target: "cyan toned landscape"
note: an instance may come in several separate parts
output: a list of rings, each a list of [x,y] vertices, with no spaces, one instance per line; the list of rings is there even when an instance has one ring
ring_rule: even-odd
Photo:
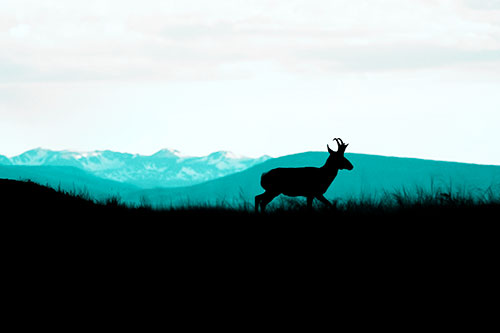
[[[85,207],[120,207],[121,211],[147,211],[154,214],[164,214],[168,211],[202,213],[213,212],[242,216],[253,215],[254,197],[263,192],[260,182],[261,175],[276,167],[288,167],[321,166],[328,156],[328,152],[307,152],[274,158],[263,156],[259,158],[247,158],[228,152],[216,152],[207,156],[197,157],[184,156],[175,150],[164,149],[150,156],[107,151],[79,152],[34,149],[12,158],[0,157],[0,178],[4,179],[0,188],[4,197],[10,197],[9,192],[13,187],[21,191],[19,201],[24,205],[26,200],[44,200],[36,194],[46,191],[55,197],[58,191],[64,197],[76,197],[86,202]],[[341,170],[324,196],[334,204],[334,209],[328,209],[318,202],[314,207],[316,214],[370,214],[374,216],[387,214],[395,209],[414,209],[419,206],[422,210],[431,209],[433,214],[461,212],[465,207],[498,208],[500,199],[500,166],[471,164],[351,153],[345,153],[354,166],[352,171]],[[269,205],[269,214],[288,214],[305,213],[305,199],[281,196]],[[29,194],[24,190],[36,188],[35,194]],[[47,204],[56,211],[62,206]],[[50,188],[57,191],[43,190],[38,185]],[[5,182],[8,178],[19,182]]]

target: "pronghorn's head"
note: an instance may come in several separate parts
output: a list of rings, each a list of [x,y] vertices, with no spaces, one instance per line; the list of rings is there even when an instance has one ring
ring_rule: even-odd
[[[344,157],[344,153],[348,145],[343,143],[343,141],[339,138],[335,138],[334,141],[336,141],[338,146],[337,152],[331,150],[327,144],[328,151],[330,155],[326,163],[329,168],[338,169],[343,170],[341,169],[353,170],[353,165]]]

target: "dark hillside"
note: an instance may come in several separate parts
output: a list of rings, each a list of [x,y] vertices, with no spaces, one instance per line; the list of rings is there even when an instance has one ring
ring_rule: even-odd
[[[500,200],[496,199],[474,202],[452,197],[441,200],[431,197],[422,197],[420,201],[413,201],[401,195],[397,204],[389,207],[380,203],[353,201],[334,210],[316,208],[312,213],[293,205],[279,207],[264,214],[255,214],[252,207],[233,208],[226,206],[194,206],[177,209],[157,210],[146,207],[128,207],[113,199],[103,203],[96,203],[84,197],[61,192],[34,183],[0,179],[0,208],[2,212],[2,226],[14,230],[3,234],[9,237],[12,251],[32,256],[35,251],[52,251],[51,257],[65,258],[66,262],[73,262],[76,252],[82,259],[91,254],[104,268],[117,259],[127,261],[131,258],[165,270],[174,262],[184,268],[205,267],[204,273],[195,273],[191,278],[202,276],[213,267],[214,259],[225,265],[218,269],[234,271],[235,264],[242,266],[240,274],[246,274],[248,264],[273,269],[285,262],[292,263],[299,261],[329,270],[339,265],[362,271],[367,267],[371,271],[352,277],[361,282],[369,274],[381,269],[400,271],[405,264],[410,275],[415,263],[435,270],[460,260],[460,265],[475,252],[474,262],[478,263],[494,251],[500,213]],[[381,257],[389,266],[381,266]]]
[[[106,223],[123,222],[142,222],[150,220],[161,221],[177,221],[181,220],[195,222],[213,222],[212,218],[222,219],[229,218],[234,221],[250,216],[250,213],[233,209],[200,207],[194,207],[183,210],[155,210],[145,206],[132,207],[122,203],[120,197],[113,197],[100,201],[95,201],[87,194],[71,193],[57,190],[28,181],[20,181],[5,179],[0,179],[0,208],[5,221],[13,222],[18,221],[35,221],[43,223],[50,223],[54,221],[63,221],[77,224],[83,222],[87,223],[102,222]]]
[[[51,188],[40,185],[30,181],[19,181],[4,179],[0,179],[0,206],[5,220],[12,222],[21,220],[32,219],[42,222],[41,220],[48,218],[49,220],[44,222],[50,222],[52,218],[73,220],[79,217],[86,217],[90,214],[99,212],[103,210],[102,206],[96,204],[91,200],[82,196],[71,195]]]

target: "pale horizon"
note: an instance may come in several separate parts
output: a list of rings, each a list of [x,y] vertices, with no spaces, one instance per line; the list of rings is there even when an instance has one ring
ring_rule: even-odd
[[[0,4],[0,154],[10,158],[37,147],[53,150],[86,151],[105,150],[150,155],[164,148],[175,149],[188,156],[203,156],[220,150],[251,157],[266,155],[274,157],[309,151],[326,151],[326,143],[335,148],[332,138],[339,137],[349,144],[347,152],[495,165],[500,162],[500,0],[408,0],[366,1],[362,0],[204,1],[58,0],[4,0]]]

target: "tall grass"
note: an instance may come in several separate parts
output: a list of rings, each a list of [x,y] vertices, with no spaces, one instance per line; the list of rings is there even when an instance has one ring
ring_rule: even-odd
[[[450,184],[446,186],[438,186],[434,185],[428,188],[418,186],[412,187],[403,187],[390,191],[386,190],[377,195],[368,195],[354,196],[347,198],[334,198],[332,207],[328,207],[315,200],[312,214],[335,215],[381,216],[388,215],[430,215],[449,214],[453,216],[460,213],[491,212],[491,210],[500,211],[500,185],[492,185],[485,189],[476,188],[468,189]],[[307,212],[305,198],[296,198],[280,197],[268,205],[267,211],[272,214],[276,214],[289,212],[294,213]]]
[[[132,216],[136,218],[156,216],[162,218],[170,216],[186,216],[208,217],[253,218],[267,217],[272,219],[300,217],[304,221],[310,220],[310,216],[339,219],[357,217],[369,218],[378,217],[401,217],[410,218],[414,216],[422,216],[460,219],[462,217],[474,218],[480,215],[494,214],[498,215],[500,211],[500,185],[493,185],[484,189],[476,188],[468,189],[450,184],[442,185],[431,184],[431,187],[404,187],[390,191],[386,190],[376,195],[369,195],[355,196],[348,198],[333,198],[331,208],[315,200],[312,212],[307,209],[305,198],[292,198],[281,196],[269,204],[265,213],[255,213],[253,201],[249,201],[241,194],[239,198],[231,199],[224,198],[213,202],[208,201],[205,203],[185,201],[182,205],[167,203],[156,204],[151,202],[145,197],[135,204],[128,204],[117,195],[111,196],[105,199],[98,200],[92,197],[88,190],[84,189],[68,191],[59,188],[53,193],[49,191],[43,191],[43,195],[34,194],[27,199],[24,192],[20,192],[18,197],[22,200],[32,200],[32,202],[13,202],[19,206],[28,207],[37,205],[41,207],[52,207],[51,210],[71,211],[76,207],[80,212],[90,211],[95,215],[101,214],[113,216]],[[31,185],[29,191],[36,189]]]

